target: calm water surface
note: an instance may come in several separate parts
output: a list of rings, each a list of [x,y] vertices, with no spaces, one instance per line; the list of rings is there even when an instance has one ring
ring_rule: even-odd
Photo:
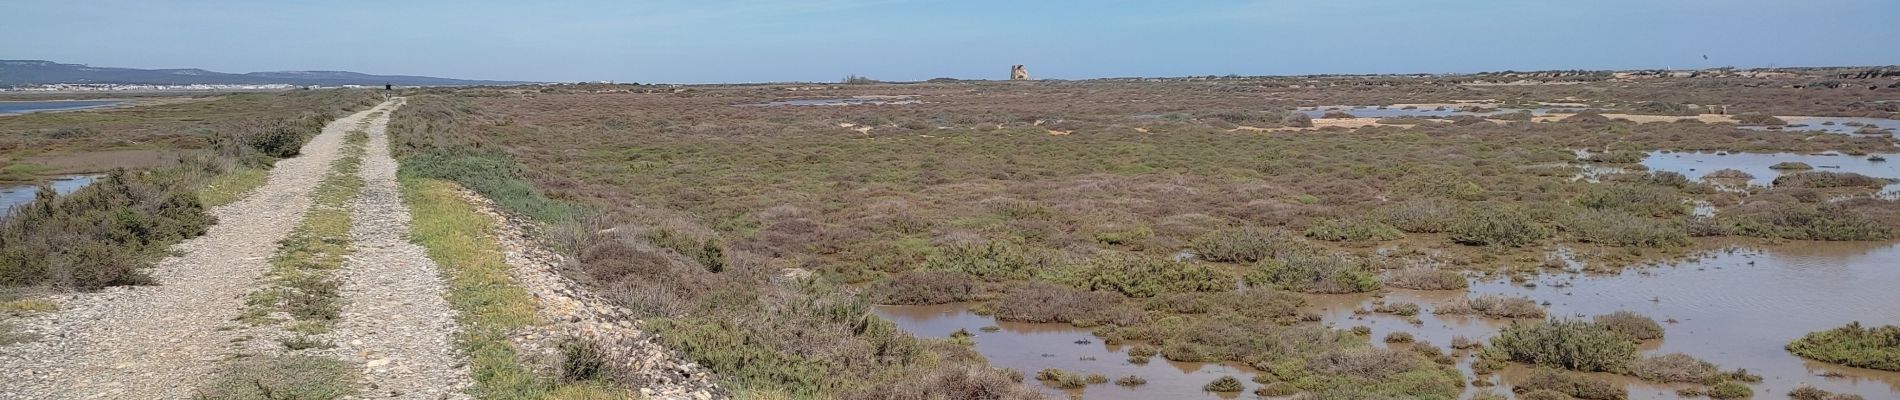
[[[1629,268],[1618,274],[1590,274],[1556,271],[1529,280],[1530,285],[1502,280],[1475,280],[1468,291],[1388,290],[1383,301],[1421,304],[1416,326],[1403,317],[1385,314],[1354,314],[1354,309],[1370,308],[1377,299],[1371,294],[1309,296],[1323,323],[1342,329],[1367,325],[1378,339],[1391,332],[1408,332],[1459,356],[1458,366],[1470,380],[1471,353],[1449,351],[1448,345],[1456,335],[1485,341],[1513,321],[1469,316],[1435,315],[1431,310],[1462,298],[1490,294],[1524,297],[1547,303],[1551,316],[1583,318],[1627,309],[1665,322],[1666,338],[1642,344],[1644,354],[1686,353],[1729,369],[1744,368],[1765,378],[1754,386],[1758,398],[1780,398],[1801,384],[1878,399],[1900,398],[1900,373],[1846,367],[1804,360],[1785,351],[1783,345],[1809,332],[1834,328],[1854,321],[1875,325],[1900,324],[1900,247],[1900,243],[1801,243],[1766,251],[1737,249],[1713,252],[1698,259],[1671,265]],[[1025,382],[1052,395],[1079,395],[1089,399],[1216,398],[1199,387],[1224,374],[1248,379],[1253,373],[1241,366],[1170,362],[1158,357],[1145,366],[1127,363],[1124,346],[1105,346],[1087,330],[1063,324],[1014,324],[972,314],[959,305],[879,308],[877,313],[918,336],[941,338],[960,328],[975,333],[976,348],[995,366],[1017,369],[1031,375],[1042,367],[1117,377],[1134,373],[1148,380],[1148,385],[1131,389],[1105,384],[1070,393],[1031,380]],[[1632,398],[1675,398],[1674,389],[1692,385],[1660,385],[1615,375],[1596,374],[1631,389]],[[1468,388],[1467,395],[1483,391],[1507,393],[1511,383],[1527,374],[1527,368],[1514,368],[1487,377],[1497,388]],[[999,332],[981,332],[979,328],[992,325],[1004,328]],[[1255,398],[1249,392],[1236,397]]]
[[[0,115],[19,114],[44,111],[68,110],[103,107],[114,105],[122,102],[115,100],[65,100],[61,101],[0,101]]]

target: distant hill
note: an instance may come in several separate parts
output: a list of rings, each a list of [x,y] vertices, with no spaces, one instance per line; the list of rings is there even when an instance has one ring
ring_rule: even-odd
[[[200,69],[146,69],[95,67],[79,64],[67,64],[38,60],[0,60],[0,87],[72,83],[97,84],[146,84],[169,85],[204,84],[276,84],[333,86],[340,85],[377,85],[390,84],[406,86],[446,86],[519,84],[528,82],[471,80],[416,76],[394,75],[376,75],[342,71],[297,71],[257,72],[238,74],[217,72]]]

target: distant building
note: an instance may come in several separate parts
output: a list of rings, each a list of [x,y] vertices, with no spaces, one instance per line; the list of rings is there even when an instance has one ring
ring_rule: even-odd
[[[1023,81],[1029,79],[1028,74],[1024,65],[1013,65],[1011,68],[1010,80],[1015,81]]]

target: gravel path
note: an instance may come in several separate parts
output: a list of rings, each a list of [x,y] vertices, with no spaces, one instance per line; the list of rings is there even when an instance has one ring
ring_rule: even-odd
[[[271,171],[267,183],[240,201],[210,210],[220,221],[204,235],[173,247],[174,256],[161,261],[151,272],[159,285],[111,288],[101,292],[59,296],[60,311],[20,320],[25,330],[42,334],[40,341],[0,348],[0,398],[41,399],[83,398],[164,399],[188,398],[202,379],[212,374],[234,334],[224,331],[240,327],[233,319],[268,267],[267,260],[308,209],[312,192],[337,157],[346,132],[376,110],[388,111],[395,103],[389,102],[330,123],[304,146],[301,156],[279,161]]]
[[[390,155],[385,115],[369,120],[367,150],[359,173],[366,185],[354,205],[351,235],[357,249],[342,271],[343,291],[346,303],[336,336],[346,360],[366,367],[362,395],[367,398],[413,398],[418,399],[469,398],[463,391],[470,383],[465,361],[458,354],[453,342],[457,327],[453,311],[444,298],[446,286],[424,249],[407,241],[412,219],[408,208],[402,201],[396,179],[397,163]]]

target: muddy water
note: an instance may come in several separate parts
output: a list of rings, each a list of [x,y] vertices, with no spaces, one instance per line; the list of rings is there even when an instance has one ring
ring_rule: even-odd
[[[1809,332],[1830,329],[1855,321],[1875,325],[1900,324],[1900,267],[1900,243],[1801,243],[1763,251],[1742,249],[1715,251],[1695,261],[1652,267],[1635,267],[1610,275],[1555,271],[1518,284],[1504,279],[1474,281],[1468,291],[1388,290],[1382,301],[1417,303],[1424,309],[1413,324],[1408,318],[1387,314],[1354,314],[1354,309],[1370,309],[1377,299],[1372,294],[1311,296],[1311,310],[1321,314],[1323,323],[1342,329],[1363,325],[1373,330],[1373,346],[1386,346],[1380,339],[1390,332],[1406,332],[1447,350],[1453,337],[1461,336],[1486,341],[1514,321],[1467,316],[1436,315],[1430,311],[1464,297],[1491,294],[1524,297],[1547,303],[1551,316],[1583,318],[1627,309],[1664,322],[1667,337],[1642,344],[1644,354],[1686,353],[1729,369],[1744,368],[1765,378],[1753,386],[1759,398],[1783,398],[1787,391],[1806,384],[1837,392],[1858,394],[1870,399],[1900,398],[1900,373],[1844,367],[1805,360],[1784,351],[1783,345]],[[960,328],[976,334],[976,348],[996,366],[1016,369],[1031,375],[1043,367],[1118,377],[1133,373],[1149,380],[1146,386],[1130,389],[1107,384],[1093,385],[1082,391],[1064,392],[1031,380],[1026,383],[1051,394],[1111,399],[1216,397],[1198,388],[1223,374],[1248,379],[1250,371],[1232,366],[1168,362],[1158,357],[1148,365],[1128,364],[1124,347],[1103,345],[1087,331],[1062,324],[999,323],[990,318],[969,313],[960,305],[916,307],[879,307],[878,313],[916,335],[941,338]],[[1633,398],[1675,398],[1675,389],[1697,386],[1654,384],[1619,375],[1594,374],[1630,389]],[[1528,368],[1516,366],[1483,379],[1497,387],[1468,387],[1467,395],[1483,392],[1507,393],[1510,384],[1528,373]],[[1460,358],[1458,366],[1470,380],[1471,351],[1449,351]],[[1001,332],[980,332],[981,326],[1002,326]]]
[[[1200,390],[1202,386],[1224,375],[1236,376],[1246,384],[1249,393],[1259,385],[1248,380],[1255,374],[1247,367],[1204,363],[1178,363],[1156,356],[1143,366],[1127,362],[1127,345],[1115,346],[1105,345],[1088,330],[1065,324],[1047,324],[1002,322],[968,312],[966,306],[953,304],[933,306],[879,306],[874,312],[918,337],[945,338],[960,328],[974,334],[975,347],[994,367],[1015,369],[1027,375],[1024,383],[1058,398],[1079,396],[1090,399],[1130,399],[1257,398],[1251,394],[1234,394],[1222,396]],[[1035,372],[1045,368],[1058,368],[1071,373],[1100,373],[1112,380],[1133,374],[1148,380],[1147,385],[1124,387],[1110,383],[1090,385],[1082,390],[1062,390],[1034,380]],[[982,332],[984,326],[1001,327],[998,332]]]
[[[1894,179],[1900,179],[1900,154],[1879,154],[1867,156],[1854,156],[1835,154],[1749,153],[1671,153],[1653,152],[1641,163],[1653,171],[1671,171],[1683,174],[1692,180],[1700,180],[1704,175],[1722,169],[1736,169],[1754,176],[1747,183],[1757,186],[1770,186],[1775,178],[1785,173],[1804,172],[1776,170],[1769,167],[1782,162],[1802,162],[1814,167],[1813,171],[1851,172],[1870,176]],[[1900,193],[1900,182],[1881,189],[1882,195],[1893,196]],[[1891,161],[1872,161],[1871,156],[1883,157]]]
[[[1623,310],[1634,311],[1665,322],[1666,338],[1642,344],[1645,354],[1686,353],[1729,369],[1745,368],[1764,377],[1764,382],[1755,386],[1759,398],[1777,398],[1804,383],[1833,391],[1859,394],[1869,398],[1900,398],[1900,373],[1843,367],[1804,360],[1786,352],[1782,346],[1808,332],[1829,329],[1856,321],[1866,324],[1900,324],[1900,292],[1892,288],[1900,279],[1894,260],[1900,260],[1900,244],[1846,243],[1802,243],[1768,252],[1744,250],[1717,252],[1698,261],[1651,268],[1632,268],[1614,275],[1549,274],[1530,281],[1533,287],[1504,280],[1473,281],[1469,296],[1492,294],[1526,297],[1549,304],[1550,315],[1562,317],[1592,316]],[[1325,321],[1339,327],[1368,326],[1376,339],[1398,330],[1446,348],[1454,335],[1486,340],[1512,321],[1471,317],[1433,315],[1428,311],[1468,294],[1452,291],[1390,290],[1384,301],[1417,303],[1427,310],[1417,317],[1421,324],[1412,325],[1402,317],[1383,314],[1353,315],[1354,308],[1371,308],[1372,295],[1316,297]],[[1632,398],[1674,398],[1674,389],[1693,385],[1660,385],[1608,374],[1597,374],[1631,388]],[[1492,376],[1491,382],[1507,386],[1526,372],[1521,367]],[[1469,375],[1469,357],[1460,359],[1460,367]]]

